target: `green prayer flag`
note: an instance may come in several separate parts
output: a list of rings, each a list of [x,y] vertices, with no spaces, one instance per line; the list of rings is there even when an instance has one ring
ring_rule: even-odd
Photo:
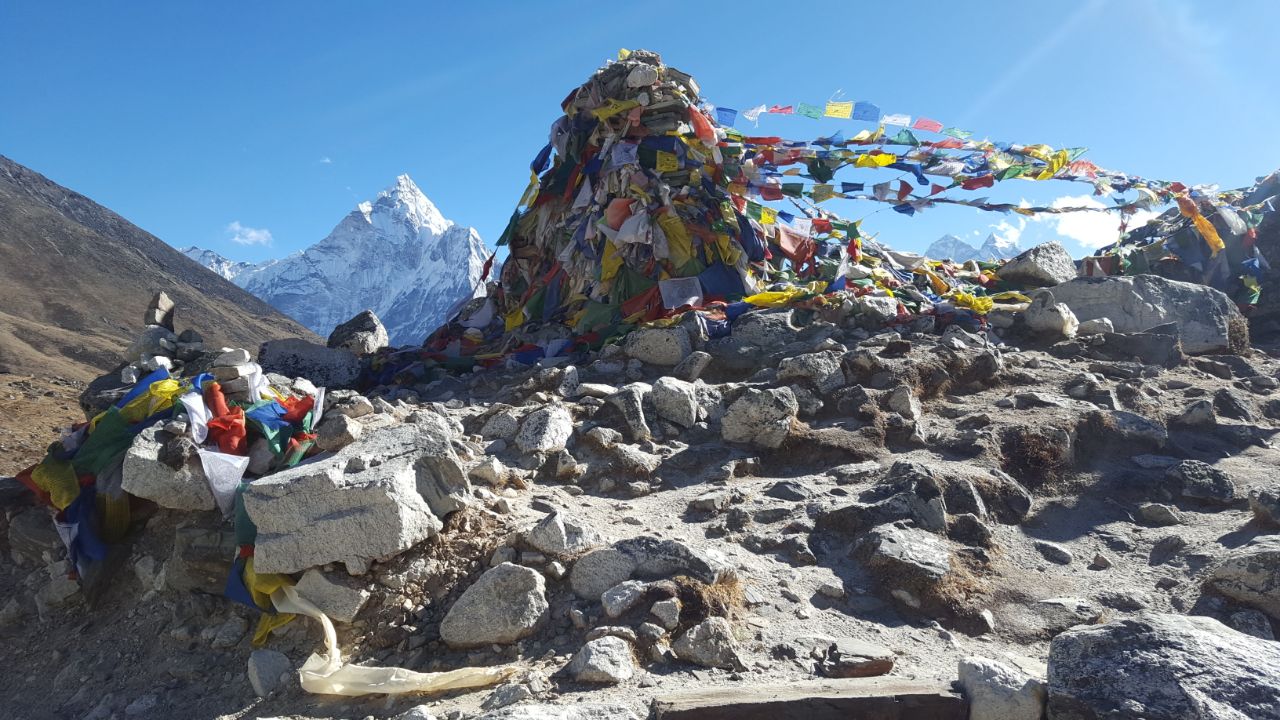
[[[815,158],[808,161],[807,166],[810,174],[818,183],[825,183],[832,179],[834,174],[833,170],[829,167],[819,158]]]
[[[782,183],[781,188],[782,193],[786,196],[798,198],[802,196],[804,184],[799,182],[790,182],[788,183]]]
[[[953,128],[947,128],[943,130],[943,134],[953,138],[964,140],[969,138],[972,136],[972,132],[957,128],[951,127]]]
[[[919,140],[911,133],[909,129],[903,128],[892,138],[891,143],[914,146],[919,146],[920,144]]]
[[[817,119],[821,117],[823,113],[822,109],[818,107],[802,102],[798,106],[795,114],[811,118],[812,119]]]

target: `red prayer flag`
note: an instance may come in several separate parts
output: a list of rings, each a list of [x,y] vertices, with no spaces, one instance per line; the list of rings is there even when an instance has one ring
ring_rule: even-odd
[[[987,174],[967,179],[962,182],[962,187],[967,190],[972,190],[981,188],[992,187],[995,181],[995,174]]]
[[[900,185],[898,190],[897,197],[898,201],[902,202],[906,197],[910,195],[912,188],[906,181],[899,181]]]
[[[923,117],[919,117],[912,126],[912,128],[936,133],[941,131],[944,127],[943,124],[937,121]]]
[[[775,114],[793,114],[794,112],[793,107],[790,105],[784,106],[774,105],[769,108],[767,112]]]
[[[935,195],[942,192],[946,190],[946,188],[934,182],[931,187],[930,195]]]

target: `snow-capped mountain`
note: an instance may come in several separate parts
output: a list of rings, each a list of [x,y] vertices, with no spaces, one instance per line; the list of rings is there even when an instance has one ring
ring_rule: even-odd
[[[381,192],[374,201],[360,203],[322,241],[288,257],[242,268],[212,252],[191,248],[183,252],[211,269],[227,268],[229,279],[323,336],[365,308],[373,310],[384,323],[393,345],[418,345],[443,322],[449,309],[476,291],[488,252],[476,230],[448,221],[407,175],[400,175],[394,185]]]
[[[1021,253],[1024,249],[1019,246],[1016,240],[998,237],[994,234],[989,235],[981,247],[976,248],[958,237],[948,234],[933,242],[925,251],[925,256],[935,260],[950,259],[961,264],[971,259],[989,262],[1011,258]]]
[[[252,263],[241,261],[233,261],[222,256],[215,252],[192,246],[179,251],[185,255],[205,267],[211,270],[225,279],[233,281],[240,274],[254,267]]]
[[[961,239],[948,233],[932,243],[925,251],[925,256],[931,259],[938,260],[949,259],[962,264],[976,255],[977,250]]]

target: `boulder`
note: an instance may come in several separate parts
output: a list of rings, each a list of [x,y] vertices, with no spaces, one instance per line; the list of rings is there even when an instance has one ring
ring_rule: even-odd
[[[736,669],[742,666],[738,648],[728,621],[720,617],[710,617],[687,631],[676,640],[671,649],[678,658],[708,668]]]
[[[1077,278],[1054,287],[1053,293],[1058,302],[1069,306],[1079,320],[1086,321],[1104,317],[1110,319],[1117,333],[1139,333],[1166,323],[1176,323],[1184,352],[1196,354],[1240,350],[1247,341],[1243,319],[1229,297],[1214,288],[1202,285],[1175,281],[1152,275]]]
[[[567,668],[568,672],[579,682],[615,684],[632,678],[636,670],[631,644],[622,638],[610,635],[593,639],[584,645],[573,657]]]
[[[670,377],[661,377],[653,385],[651,397],[658,416],[684,428],[689,428],[697,422],[699,409],[695,387],[692,383]]]
[[[359,440],[363,433],[363,426],[360,422],[342,414],[333,414],[324,417],[316,429],[317,433],[316,444],[321,450],[337,451]]]
[[[1225,472],[1204,462],[1196,460],[1184,460],[1166,471],[1166,475],[1171,479],[1180,483],[1182,496],[1208,503],[1230,505],[1237,501],[1237,491],[1234,483]]]
[[[259,351],[259,362],[264,372],[273,372],[289,377],[305,377],[318,386],[329,388],[341,388],[353,385],[361,372],[360,360],[349,350],[326,347],[300,339],[292,339],[271,340],[262,344]]]
[[[819,664],[819,669],[825,677],[842,678],[869,677],[888,674],[894,666],[896,657],[892,650],[877,644],[853,638],[841,638],[833,641],[827,648],[825,654]]]
[[[177,470],[160,460],[166,444],[160,438],[169,436],[157,427],[153,426],[138,433],[125,455],[122,471],[122,489],[130,494],[150,500],[165,508],[190,511],[213,510],[216,504],[198,456],[191,456],[181,462]]]
[[[687,331],[682,326],[667,328],[646,328],[636,330],[627,335],[624,348],[628,356],[649,364],[667,367],[674,367],[683,361],[693,350],[692,343]]]
[[[652,386],[646,383],[634,382],[623,386],[607,398],[606,403],[617,412],[630,440],[634,442],[641,442],[651,439],[652,431],[647,420],[644,406],[646,398],[652,394]]]
[[[1280,535],[1268,535],[1256,538],[1247,544],[1232,551],[1210,570],[1206,584],[1220,593],[1244,605],[1256,608],[1280,621]]]
[[[1189,718],[1280,719],[1280,644],[1244,635],[1208,617],[1146,613],[1101,625],[1072,628],[1052,638],[1048,662],[1048,715],[1055,720],[1092,720],[1102,718],[1143,718],[1147,720],[1184,720]]]
[[[387,559],[436,534],[442,524],[422,493],[438,487],[443,476],[466,482],[449,443],[421,425],[403,425],[378,431],[330,456],[267,476],[247,486],[243,492],[244,508],[258,530],[255,549],[255,568],[260,572],[297,572],[330,562],[345,562],[350,573],[363,574],[370,561]]]
[[[970,705],[969,720],[1039,720],[1043,717],[1046,698],[1046,685],[1043,677],[1035,677],[1019,668],[987,658],[969,657],[960,661],[958,669],[959,684]]]
[[[694,351],[671,370],[673,375],[678,378],[690,382],[698,379],[711,362],[712,357],[709,353],[702,351]]]
[[[527,453],[542,452],[554,452],[564,449],[573,430],[573,420],[568,411],[560,406],[548,406],[535,411],[525,417],[515,437],[515,444],[522,451]]]
[[[1020,254],[1007,262],[998,269],[997,273],[1001,280],[1011,283],[1032,287],[1056,286],[1071,280],[1077,276],[1075,264],[1066,248],[1058,242],[1049,242],[1032,248]]]
[[[370,310],[366,309],[351,319],[335,327],[327,339],[327,347],[347,350],[357,355],[371,354],[389,345],[389,337],[385,328],[376,315]]]
[[[745,391],[727,410],[721,420],[723,439],[729,442],[748,443],[771,449],[779,448],[788,436],[799,409],[795,396],[789,388],[761,390],[752,388]]]
[[[1272,527],[1280,526],[1280,493],[1268,490],[1252,491],[1249,500],[1250,508],[1256,522],[1265,526]]]
[[[590,551],[575,562],[570,574],[570,584],[576,594],[582,599],[593,601],[598,600],[604,592],[629,579],[637,568],[637,563],[631,556],[613,547],[606,547]]]
[[[545,594],[545,582],[542,574],[532,569],[510,563],[504,563],[488,570],[457,599],[446,615],[440,626],[441,639],[452,648],[470,648],[496,644],[511,644],[530,635],[546,620],[549,607]]]

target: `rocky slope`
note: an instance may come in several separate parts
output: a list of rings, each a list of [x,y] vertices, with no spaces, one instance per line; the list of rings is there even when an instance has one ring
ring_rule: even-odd
[[[475,291],[488,252],[475,229],[448,221],[407,175],[400,175],[394,185],[381,192],[374,201],[361,203],[324,239],[305,250],[285,258],[254,265],[230,261],[213,252],[193,247],[183,250],[186,255],[215,271],[322,335],[327,335],[334,327],[364,309],[372,309],[385,324],[393,345],[417,345],[444,320],[448,311]]]
[[[1175,330],[1035,330],[1031,306],[976,335],[954,326],[939,334],[929,317],[885,331],[868,305],[822,315],[784,309],[747,312],[729,337],[711,340],[680,327],[644,330],[572,365],[485,373],[369,392],[329,391],[319,437],[327,453],[249,484],[243,508],[259,529],[254,555],[260,571],[286,573],[337,622],[337,642],[348,661],[434,672],[482,665],[513,675],[493,689],[435,697],[338,698],[305,693],[293,669],[323,642],[316,623],[299,617],[255,651],[249,639],[258,614],[219,597],[237,540],[217,510],[192,511],[170,493],[113,559],[114,580],[86,595],[53,572],[61,545],[44,512],[8,499],[3,585],[23,588],[0,612],[6,659],[25,668],[0,682],[4,706],[22,717],[158,717],[178,706],[194,717],[563,718],[734,717],[733,704],[793,694],[772,716],[805,712],[808,696],[907,695],[925,717],[1075,718],[1128,716],[1158,718],[1278,717],[1280,549],[1273,436],[1280,431],[1280,361],[1264,351],[1187,356],[1181,340],[1205,336],[1206,308],[1221,308],[1223,342],[1234,324],[1214,290],[1156,279]],[[163,432],[141,437],[132,450],[184,498],[197,489],[158,461],[183,440]],[[1053,288],[1058,297],[1105,296],[1126,279],[1074,280]],[[315,392],[278,364],[272,382],[288,394]]]
[[[197,265],[164,242],[86,197],[61,186],[10,159],[0,156],[0,371],[89,379],[119,362],[121,350],[131,341],[137,319],[154,293],[163,289],[183,307],[181,323],[201,328],[210,344],[225,344],[255,348],[264,340],[293,336],[313,338],[311,332],[242,289]]]

